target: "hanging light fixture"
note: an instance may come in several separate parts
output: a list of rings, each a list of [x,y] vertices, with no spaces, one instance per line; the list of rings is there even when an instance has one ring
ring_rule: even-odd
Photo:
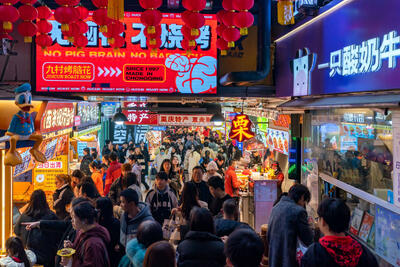
[[[211,118],[210,121],[211,122],[215,125],[213,126],[222,126],[225,120],[225,118],[219,113],[214,114]]]
[[[127,121],[127,117],[122,113],[122,109],[123,108],[119,107],[113,117],[112,120],[114,122],[117,124],[121,125],[125,123]]]

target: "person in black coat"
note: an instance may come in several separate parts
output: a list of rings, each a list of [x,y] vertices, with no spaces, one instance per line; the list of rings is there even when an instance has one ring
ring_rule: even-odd
[[[300,240],[305,246],[309,246],[313,241],[313,233],[309,225],[307,213],[305,209],[306,203],[310,201],[311,196],[308,188],[300,184],[296,184],[290,188],[288,196],[282,196],[281,200],[273,207],[268,225],[267,239],[269,246],[269,267],[298,267],[298,263],[296,260],[296,250],[297,240]]]
[[[32,194],[27,209],[18,219],[14,228],[15,234],[22,239],[24,244],[26,244],[27,248],[33,251],[37,258],[37,264],[43,265],[45,267],[54,267],[54,260],[56,253],[57,245],[61,236],[52,234],[45,230],[41,229],[33,229],[29,231],[25,228],[25,223],[42,220],[59,220],[55,213],[51,211],[46,201],[46,194],[41,190],[35,190]]]
[[[203,174],[202,168],[199,166],[197,166],[193,168],[192,180],[191,180],[196,186],[198,190],[199,194],[199,200],[203,201],[210,205],[210,204],[212,200],[213,199],[209,189],[209,187],[206,182],[202,180]]]
[[[86,147],[86,148],[83,149],[83,153],[84,155],[81,162],[80,166],[80,170],[87,176],[91,176],[91,172],[90,171],[89,165],[93,160],[92,156],[90,154],[90,149]]]
[[[57,188],[54,194],[53,195],[53,207],[55,211],[58,218],[62,220],[64,220],[69,214],[66,210],[66,206],[69,205],[74,197],[74,194],[70,185],[71,179],[69,175],[62,174],[58,174],[55,179],[56,183],[56,188]]]
[[[301,259],[301,267],[317,267],[321,266],[328,267],[338,267],[342,266],[353,267],[378,267],[377,260],[369,250],[350,236],[346,236],[345,231],[348,230],[350,222],[350,209],[343,200],[337,199],[329,198],[322,201],[318,208],[318,226],[320,230],[324,235],[319,241],[311,245]]]
[[[53,235],[62,235],[62,236],[58,244],[57,251],[64,248],[64,241],[70,241],[72,244],[74,241],[76,236],[76,232],[72,225],[70,215],[64,220],[43,220],[32,222],[22,223],[22,225],[26,226],[26,230],[31,231],[35,229],[40,229],[49,233]],[[85,198],[76,198],[72,201],[71,206],[73,207],[83,202],[88,202],[89,200]],[[55,259],[55,267],[64,267],[60,265],[61,257],[57,255]]]
[[[178,267],[221,267],[225,266],[226,260],[224,253],[224,244],[220,238],[215,235],[215,229],[213,219],[211,214],[207,209],[194,207],[191,212],[189,226],[190,230],[186,235],[184,240],[177,246],[178,263]]]
[[[113,216],[113,205],[111,201],[108,197],[102,197],[96,200],[96,208],[99,212],[99,216],[98,223],[102,226],[106,228],[110,234],[111,240],[107,247],[108,253],[110,260],[111,267],[117,267],[119,262],[125,252],[120,243],[120,221]]]
[[[245,223],[239,222],[239,215],[240,215],[237,201],[234,199],[227,199],[223,204],[223,218],[216,219],[215,221],[216,231],[216,235],[220,237],[227,236],[228,236],[236,230],[239,229],[251,229],[251,227]]]

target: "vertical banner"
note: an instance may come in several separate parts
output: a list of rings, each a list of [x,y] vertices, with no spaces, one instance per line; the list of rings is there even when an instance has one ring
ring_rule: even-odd
[[[393,193],[394,197],[393,201],[396,206],[400,207],[400,111],[395,110],[393,111],[392,112],[392,116],[393,138],[393,160],[394,164],[393,165]]]

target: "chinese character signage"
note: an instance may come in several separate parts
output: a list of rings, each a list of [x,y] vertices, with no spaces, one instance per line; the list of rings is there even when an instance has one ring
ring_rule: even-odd
[[[64,129],[73,127],[74,123],[75,111],[73,103],[53,102],[48,102],[42,116],[40,124],[40,133],[46,133],[53,132]]]
[[[155,53],[147,47],[144,31],[145,27],[140,21],[140,13],[126,12],[124,22],[126,26],[125,35],[126,45],[116,52],[108,45],[107,38],[99,32],[99,28],[90,17],[87,22],[89,29],[86,35],[89,40],[88,46],[79,51],[63,38],[61,31],[60,24],[54,20],[50,20],[54,29],[50,33],[55,44],[44,51],[38,45],[36,51],[36,91],[45,92],[74,92],[97,93],[171,93],[194,94],[215,94],[217,86],[217,69],[216,28],[217,24],[215,15],[205,15],[205,24],[200,30],[200,35],[196,41],[199,46],[189,54],[180,46],[183,39],[181,31],[183,24],[180,13],[163,14],[161,25],[161,46]]]
[[[252,138],[256,135],[252,132],[251,127],[252,127],[252,123],[248,116],[244,114],[239,114],[235,116],[235,117],[232,121],[231,129],[229,134],[229,138],[236,140],[239,142],[243,142],[244,141]]]
[[[147,103],[145,102],[124,102],[123,105],[124,108],[123,111],[128,120],[124,123],[126,124],[137,125],[157,125],[157,115],[155,114],[150,113],[149,110],[145,109],[147,107]]]
[[[78,126],[75,122],[75,125],[78,131],[79,130],[92,126],[97,125],[99,121],[99,114],[100,108],[97,102],[80,102],[78,103],[76,109],[77,107],[76,117],[79,117],[78,122],[79,120],[79,124]],[[74,118],[76,123],[76,118]]]
[[[57,189],[55,183],[56,176],[59,174],[68,174],[68,155],[62,155],[57,157],[53,160],[47,162],[43,164],[38,164],[33,172],[34,189],[36,190],[41,189],[46,192],[53,192]]]
[[[400,81],[398,77],[399,67],[396,63],[400,55],[400,25],[397,21],[400,2],[395,0],[387,0],[384,5],[379,1],[369,0],[354,0],[292,35],[277,42],[276,78],[277,96],[296,96],[330,94],[340,93],[396,89],[400,88]]]
[[[118,124],[114,123],[113,134],[113,138],[112,143],[115,144],[122,144],[126,142],[128,142],[128,129],[127,125],[123,124]]]
[[[213,124],[210,122],[212,115],[191,115],[169,114],[161,114],[159,115],[158,116],[158,123],[159,125],[180,126],[210,126]]]

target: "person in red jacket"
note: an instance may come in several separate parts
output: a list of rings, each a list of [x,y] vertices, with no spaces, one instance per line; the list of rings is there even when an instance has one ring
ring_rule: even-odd
[[[231,160],[230,165],[227,170],[225,176],[225,189],[226,193],[232,197],[236,197],[239,196],[239,188],[240,184],[237,178],[236,172],[235,171],[237,162],[235,160]]]
[[[278,180],[277,187],[278,191],[278,195],[279,197],[282,193],[282,184],[284,180],[284,176],[280,167],[279,163],[276,160],[272,165],[271,167],[274,171],[274,179]]]
[[[107,170],[105,182],[104,192],[104,196],[107,196],[110,190],[112,183],[121,176],[121,164],[117,161],[118,157],[118,155],[114,152],[113,151],[110,155],[110,160],[111,162],[108,169]]]

